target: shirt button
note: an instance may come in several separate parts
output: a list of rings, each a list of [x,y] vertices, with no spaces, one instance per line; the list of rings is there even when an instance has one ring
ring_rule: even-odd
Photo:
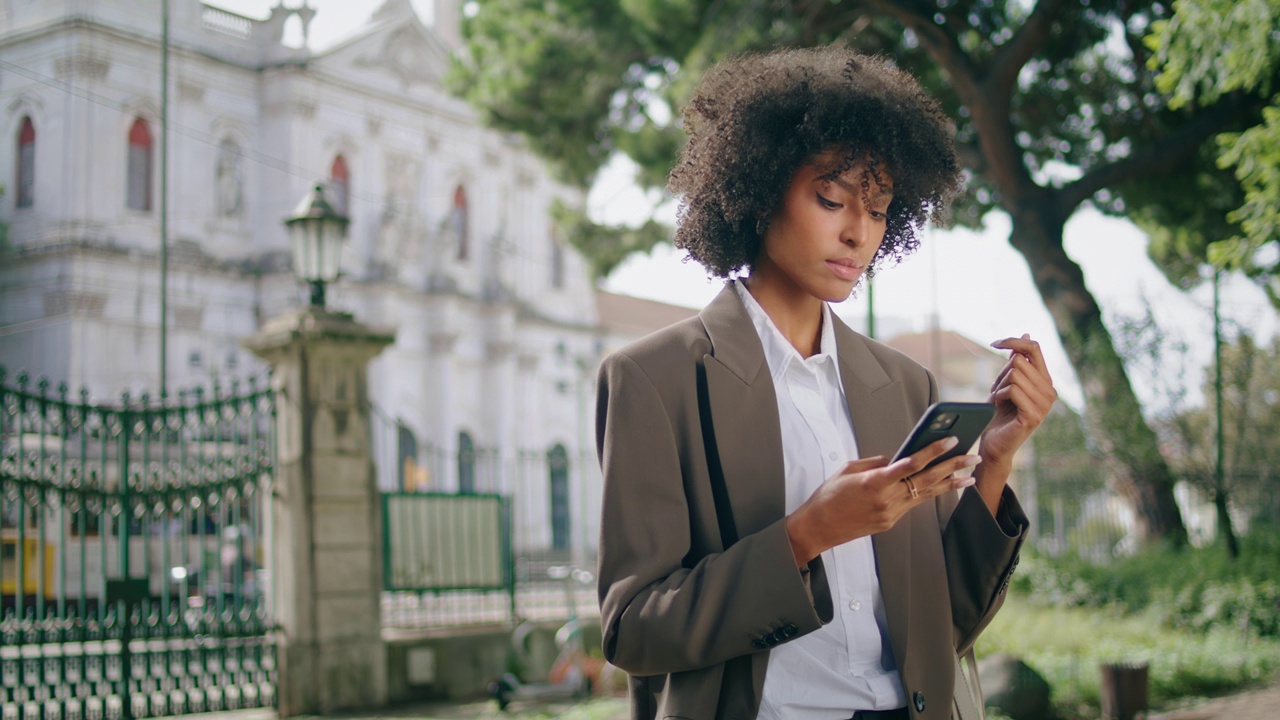
[[[861,602],[855,599],[849,602],[848,606],[851,610],[856,611],[860,610],[861,606]]]
[[[830,452],[828,456],[830,460],[835,461],[838,457],[837,453],[833,451],[834,452]]]

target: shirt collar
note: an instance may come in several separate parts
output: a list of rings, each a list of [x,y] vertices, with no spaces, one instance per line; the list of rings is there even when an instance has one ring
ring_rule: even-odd
[[[819,352],[806,361],[778,329],[766,312],[746,287],[741,279],[735,279],[733,283],[761,340],[772,377],[776,380],[784,374],[787,367],[792,362],[817,366],[829,361],[832,367],[837,367],[837,348],[831,311],[827,302],[822,304],[822,317]]]

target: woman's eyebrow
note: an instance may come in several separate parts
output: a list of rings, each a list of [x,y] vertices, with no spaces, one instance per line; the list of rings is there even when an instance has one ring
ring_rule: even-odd
[[[873,201],[878,201],[884,199],[892,200],[893,196],[892,188],[883,188],[874,183],[869,192],[869,199]],[[863,188],[855,186],[841,177],[824,178],[839,186],[854,195],[861,196]]]

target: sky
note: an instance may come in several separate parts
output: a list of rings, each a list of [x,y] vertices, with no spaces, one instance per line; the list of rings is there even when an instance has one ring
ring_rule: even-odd
[[[874,282],[874,304],[880,338],[893,331],[928,330],[935,315],[940,328],[956,331],[982,344],[1025,333],[1040,341],[1062,400],[1079,410],[1084,400],[1051,319],[1032,283],[1025,261],[1008,243],[1008,216],[993,212],[983,231],[930,230],[919,251],[895,267],[883,268]],[[1149,305],[1163,330],[1188,344],[1190,365],[1199,369],[1212,361],[1212,295],[1208,282],[1188,294],[1170,285],[1146,255],[1146,237],[1131,223],[1083,207],[1067,223],[1064,242],[1069,256],[1082,266],[1087,284],[1110,324],[1120,316],[1140,316]],[[668,245],[625,261],[604,284],[606,290],[699,308],[719,291],[722,282],[710,279],[697,263],[683,262],[681,253]],[[643,192],[631,182],[634,167],[624,158],[616,158],[602,172],[587,197],[588,213],[597,221],[637,224],[652,216],[673,225],[676,209],[659,192]],[[310,28],[310,48],[320,51],[349,36],[353,28],[361,27],[380,4],[377,0],[307,0],[317,12]],[[1276,314],[1261,291],[1246,280],[1234,277],[1222,285],[1222,316],[1267,340],[1276,332]],[[860,287],[853,298],[835,308],[855,329],[866,331],[866,290]],[[277,0],[214,0],[210,3],[254,18],[264,18]],[[1131,380],[1145,407],[1160,408],[1162,399],[1152,379],[1131,371]],[[431,23],[431,0],[411,0],[425,23]],[[1191,374],[1190,404],[1201,403],[1198,370]],[[297,8],[303,0],[287,0],[284,5]]]

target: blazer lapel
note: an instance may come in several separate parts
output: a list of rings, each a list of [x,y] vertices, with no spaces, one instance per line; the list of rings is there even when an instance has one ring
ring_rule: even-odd
[[[882,455],[890,459],[904,438],[901,433],[904,422],[911,422],[904,415],[901,393],[896,391],[901,381],[891,380],[869,349],[866,340],[852,331],[833,312],[841,379],[850,411],[859,453],[863,457]],[[882,594],[884,598],[890,638],[896,662],[900,670],[906,654],[911,599],[908,560],[911,556],[911,513],[907,513],[888,531],[874,535],[872,539]]]
[[[712,353],[704,356],[707,393],[715,445],[736,530],[739,537],[758,531],[781,518],[785,511],[784,464],[776,396],[761,343],[746,310],[732,285],[727,286],[699,315],[711,341]]]

